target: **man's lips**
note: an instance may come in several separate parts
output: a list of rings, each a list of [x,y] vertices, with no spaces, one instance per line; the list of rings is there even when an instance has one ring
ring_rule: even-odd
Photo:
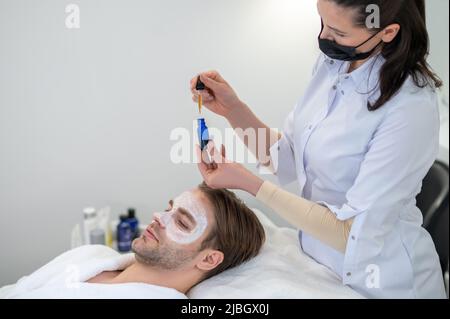
[[[156,236],[153,231],[149,228],[147,228],[144,234],[144,236],[148,238],[156,241],[159,242],[158,238]]]

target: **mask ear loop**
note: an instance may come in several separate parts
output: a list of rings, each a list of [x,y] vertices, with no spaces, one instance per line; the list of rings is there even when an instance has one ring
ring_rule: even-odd
[[[374,34],[368,39],[359,45],[354,48],[357,49],[365,44],[377,36],[381,31],[378,32]],[[371,50],[375,50],[383,41],[381,40],[379,44]]]

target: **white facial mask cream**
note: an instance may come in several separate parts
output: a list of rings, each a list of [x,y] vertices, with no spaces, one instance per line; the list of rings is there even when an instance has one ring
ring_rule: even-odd
[[[167,212],[154,214],[166,228],[166,233],[168,237],[175,242],[181,244],[189,244],[197,240],[203,234],[207,227],[207,222],[206,213],[203,207],[194,196],[191,192],[184,192],[174,200],[172,209]],[[192,229],[187,229],[183,228],[179,221],[181,215],[179,212],[179,208],[186,210],[195,219],[195,227]]]

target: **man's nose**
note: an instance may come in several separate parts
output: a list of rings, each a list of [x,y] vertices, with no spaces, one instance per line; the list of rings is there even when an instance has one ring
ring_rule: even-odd
[[[163,221],[162,214],[160,213],[154,213],[153,218],[152,224],[153,223],[157,223],[161,228],[165,228],[165,223]]]

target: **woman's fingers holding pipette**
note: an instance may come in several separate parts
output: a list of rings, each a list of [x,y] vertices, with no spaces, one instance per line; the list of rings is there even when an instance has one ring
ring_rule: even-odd
[[[214,82],[223,83],[227,83],[217,70],[212,70],[201,73],[200,76],[200,77],[203,82],[203,79],[210,79],[216,81]]]
[[[192,100],[197,103],[200,94],[202,97],[202,101],[206,103],[211,102],[215,99],[214,98],[210,91],[207,88],[203,90],[197,90],[196,87],[197,80],[199,76],[198,76],[190,80],[190,85],[192,96]]]
[[[221,88],[221,86],[226,85],[227,83],[220,74],[216,71],[212,70],[213,71],[209,71],[201,73],[190,80],[190,84],[191,92],[194,94],[198,93],[197,89],[196,91],[198,81],[199,79],[203,82],[207,89],[201,91],[207,91],[208,87],[211,91],[214,91]]]
[[[202,100],[202,104],[212,112],[225,117],[234,109],[240,108],[244,106],[232,88],[222,77],[217,71],[207,71],[191,79],[190,84],[192,95],[192,100],[198,104],[198,96],[201,95]],[[197,90],[197,82],[199,78],[204,85],[205,89],[203,90]]]
[[[225,85],[225,83],[216,81],[215,79],[211,78],[204,74],[201,74],[200,77],[201,80],[206,86],[208,88],[214,92],[218,90],[221,90]]]
[[[201,91],[193,93],[192,98],[193,101],[197,103],[199,98],[199,93],[202,97],[202,101],[205,103],[211,102],[215,99],[214,98],[211,94],[206,91]]]

